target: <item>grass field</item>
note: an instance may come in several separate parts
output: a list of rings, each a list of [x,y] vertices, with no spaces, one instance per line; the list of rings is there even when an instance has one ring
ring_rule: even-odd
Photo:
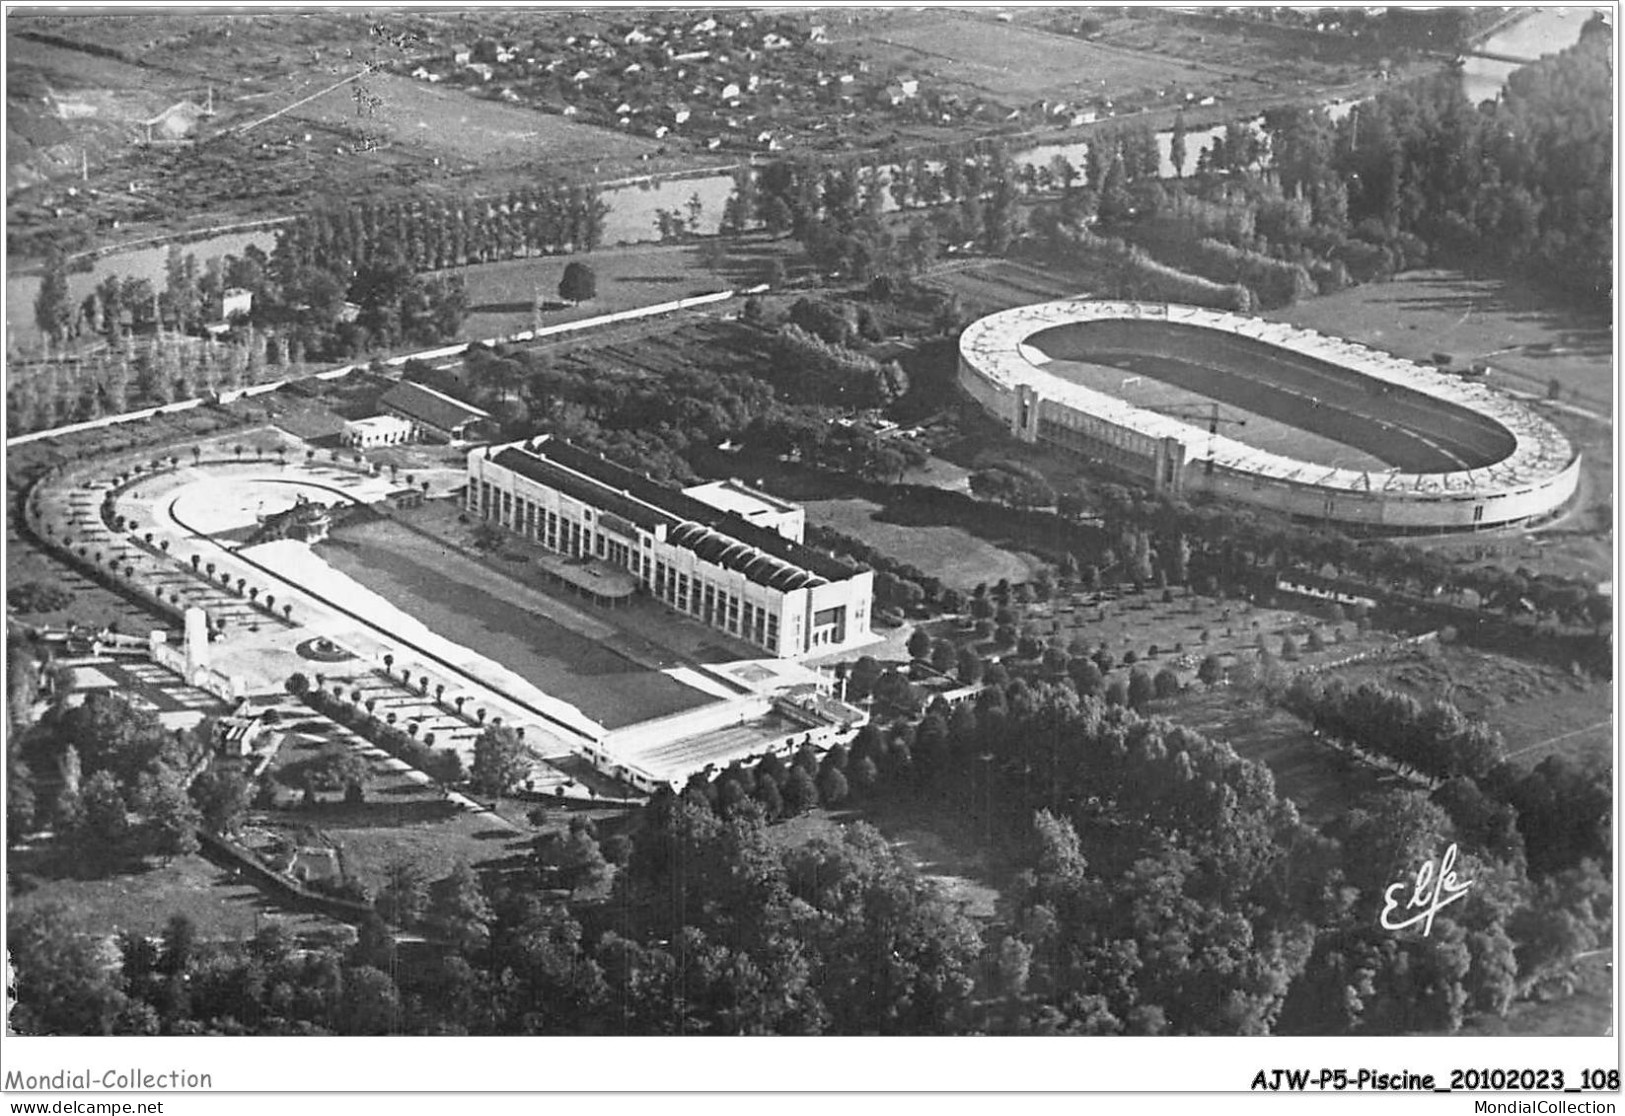
[[[347,527],[318,547],[318,554],[333,566],[445,637],[509,668],[548,694],[573,705],[610,729],[690,708],[714,699],[608,649],[598,638],[577,632],[525,605],[519,587],[457,552],[386,521]]]
[[[1428,361],[1436,351],[1452,354],[1456,365],[1483,357],[1491,367],[1489,383],[1544,396],[1549,381],[1556,378],[1564,388],[1563,398],[1604,413],[1611,413],[1614,391],[1611,323],[1605,315],[1589,314],[1509,281],[1468,278],[1456,272],[1432,270],[1404,273],[1391,282],[1367,284],[1270,312],[1266,317],[1353,339],[1413,360]]]
[[[1470,1020],[1458,1034],[1465,1036],[1510,1036],[1525,1037],[1601,1035],[1611,1035],[1614,1021],[1614,994],[1618,983],[1606,954],[1589,956],[1577,965],[1572,992],[1565,994],[1563,989],[1555,989],[1551,997],[1518,1002],[1504,1018],[1481,1016]]]
[[[863,821],[884,834],[896,852],[923,876],[941,887],[945,895],[970,917],[987,921],[996,915],[1000,896],[999,885],[1008,874],[995,864],[978,837],[958,825],[948,825],[932,807],[893,801],[870,802],[857,809],[819,809],[768,828],[769,839],[782,848],[794,848],[821,837],[838,841],[843,827]]]
[[[1351,664],[1333,672],[1351,685],[1371,681],[1413,694],[1420,702],[1448,699],[1469,716],[1482,719],[1504,736],[1507,756],[1522,766],[1532,766],[1550,754],[1562,754],[1582,764],[1612,758],[1612,683],[1581,681],[1557,668],[1459,646],[1422,648],[1393,659]]]
[[[324,125],[347,128],[431,157],[479,162],[500,155],[519,162],[574,161],[591,158],[627,159],[654,152],[660,145],[651,139],[613,132],[474,95],[464,90],[388,74],[373,74],[300,105],[289,114]],[[277,95],[279,100],[289,104],[338,80],[328,75]]]
[[[947,266],[934,271],[927,279],[928,285],[957,294],[968,313],[979,316],[1019,306],[1077,296],[1087,293],[1079,281],[1070,276],[1031,265],[1005,260],[985,260],[964,266]]]
[[[918,527],[887,523],[873,516],[882,509],[878,504],[858,498],[813,500],[806,503],[808,522],[858,538],[898,561],[913,564],[950,587],[967,591],[983,581],[991,584],[1005,578],[1015,582],[1027,580],[1039,564],[1033,557],[1004,550],[955,527]]]
[[[1170,713],[1178,722],[1214,739],[1228,742],[1240,756],[1265,764],[1274,777],[1278,793],[1292,800],[1305,820],[1315,825],[1323,825],[1367,794],[1411,786],[1401,778],[1362,763],[1313,737],[1308,726],[1288,713],[1272,706],[1255,694],[1239,690],[1217,689],[1181,698]]]
[[[1207,428],[1212,404],[1218,401],[1221,435],[1268,452],[1343,469],[1384,470],[1389,466],[1377,455],[1271,418],[1181,384],[1159,378],[1171,371],[1167,379],[1189,382],[1202,376],[1186,362],[1138,354],[1111,357],[1113,364],[1057,359],[1046,362],[1042,367],[1068,381],[1122,399],[1131,405],[1174,417],[1200,433]]]
[[[472,338],[503,336],[532,329],[535,322],[533,308],[537,295],[554,307],[543,311],[540,324],[544,327],[732,288],[735,278],[706,271],[699,261],[697,249],[691,246],[649,246],[638,248],[606,249],[577,257],[538,257],[479,266],[465,270],[470,311],[462,335]],[[565,266],[573,260],[587,264],[597,276],[597,298],[574,306],[559,304],[558,288]],[[723,304],[722,312],[737,312],[738,305]]]
[[[126,930],[149,935],[159,934],[173,914],[189,916],[204,938],[249,938],[266,921],[274,919],[298,934],[337,924],[325,917],[289,911],[268,900],[259,889],[197,854],[183,856],[145,870],[78,879],[62,860],[75,858],[59,850],[11,850],[8,859],[8,915],[13,918],[50,903],[59,902],[89,931],[105,933]]]
[[[1352,339],[1423,362],[1438,352],[1451,353],[1457,365],[1482,356],[1490,366],[1489,382],[1504,389],[1544,398],[1553,379],[1561,386],[1562,403],[1584,414],[1536,404],[1582,455],[1582,493],[1572,510],[1555,524],[1536,533],[1514,532],[1491,538],[1457,536],[1428,542],[1430,548],[1511,569],[1521,567],[1598,582],[1613,580],[1612,516],[1614,495],[1612,414],[1614,397],[1613,339],[1611,321],[1509,280],[1473,279],[1454,272],[1431,270],[1403,274],[1391,282],[1364,285],[1271,312],[1265,316]]]

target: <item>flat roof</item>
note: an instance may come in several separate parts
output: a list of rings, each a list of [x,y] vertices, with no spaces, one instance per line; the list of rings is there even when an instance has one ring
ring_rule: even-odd
[[[412,426],[409,421],[398,416],[390,415],[381,415],[347,421],[344,425],[344,429],[361,431],[372,430],[398,430]]]
[[[1562,473],[1574,460],[1573,448],[1558,428],[1523,405],[1479,381],[1461,378],[1345,339],[1240,314],[1179,305],[1079,299],[1070,299],[1016,308],[974,321],[962,334],[959,352],[983,378],[1009,391],[1023,385],[1043,398],[1151,437],[1176,439],[1185,446],[1189,460],[1212,460],[1221,468],[1296,484],[1356,492],[1390,492],[1437,499],[1474,499],[1536,484]],[[1135,407],[1121,398],[1067,381],[1035,364],[1036,351],[1024,339],[1043,330],[1102,319],[1139,320],[1200,326],[1263,342],[1293,353],[1336,364],[1360,375],[1412,390],[1468,409],[1499,423],[1516,441],[1511,454],[1483,468],[1437,473],[1342,469],[1292,458],[1253,447],[1220,433],[1212,435],[1180,419]]]
[[[859,572],[831,557],[730,512],[715,507],[558,438],[547,436],[475,452],[484,452],[497,464],[652,532],[664,526],[668,542],[691,550],[707,561],[745,574],[751,581],[784,591],[848,579]]]
[[[798,510],[797,505],[770,496],[733,479],[709,482],[683,489],[683,494],[725,512],[731,512],[749,518],[786,514]]]

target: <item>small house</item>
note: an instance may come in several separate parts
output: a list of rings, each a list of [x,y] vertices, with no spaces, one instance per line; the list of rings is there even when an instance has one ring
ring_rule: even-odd
[[[414,432],[413,423],[394,415],[381,415],[345,422],[340,434],[340,444],[355,449],[368,449],[404,443],[412,439]]]

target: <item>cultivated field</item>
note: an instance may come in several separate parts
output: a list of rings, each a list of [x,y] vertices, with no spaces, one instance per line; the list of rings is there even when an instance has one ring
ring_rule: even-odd
[[[988,97],[1011,104],[1046,98],[1104,101],[1144,90],[1162,90],[1171,96],[1193,90],[1214,91],[1234,85],[1253,86],[1249,70],[1111,47],[1016,24],[994,22],[943,9],[898,10],[860,23],[861,31],[831,28],[831,38],[879,66],[908,67],[969,97]]]

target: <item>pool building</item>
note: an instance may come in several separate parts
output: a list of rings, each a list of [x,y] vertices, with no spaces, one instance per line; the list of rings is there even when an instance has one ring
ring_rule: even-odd
[[[735,481],[712,482],[679,491],[556,437],[540,438],[478,448],[468,454],[467,510],[569,558],[596,558],[629,572],[643,590],[683,613],[784,658],[818,655],[871,643],[873,572],[857,570],[803,543],[804,510]]]

